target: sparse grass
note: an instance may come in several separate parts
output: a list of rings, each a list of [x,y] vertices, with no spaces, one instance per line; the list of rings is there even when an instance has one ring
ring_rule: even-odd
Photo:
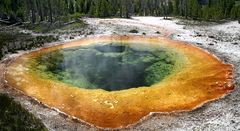
[[[79,13],[73,13],[75,14],[70,14],[59,17],[59,21],[66,22],[73,21],[74,20],[78,20],[84,16],[86,15]]]
[[[43,46],[44,43],[48,43],[50,42],[57,41],[58,39],[52,36],[32,36],[29,34],[20,33],[14,32],[8,32],[0,31],[0,60],[5,54],[10,53],[16,53],[17,50],[30,50],[30,49]]]
[[[55,27],[50,23],[46,22],[42,22],[42,23],[33,24],[31,23],[25,24],[21,27],[24,29],[30,30],[36,33],[46,33],[54,29],[53,27]]]
[[[225,23],[231,21],[231,19],[213,20],[215,19],[210,20],[212,19],[207,20],[201,19],[196,19],[198,20],[189,18],[188,19],[181,17],[176,17],[178,18],[178,22],[175,24],[190,26],[203,26],[216,25]]]
[[[70,23],[65,24],[60,22],[52,23],[48,23],[44,22],[46,23],[30,24],[26,24],[22,27],[25,29],[31,30],[36,33],[47,33],[51,32],[55,30],[71,30],[79,28],[82,28],[86,26],[86,22],[85,24],[82,20],[77,20],[77,21]]]
[[[35,117],[25,109],[18,103],[14,102],[13,99],[4,94],[0,94],[0,130],[3,131],[47,131],[46,127],[43,125],[39,119]]]
[[[83,28],[86,24],[82,21],[79,21],[75,22],[71,24],[65,26],[59,29],[66,30],[73,30],[79,28]]]

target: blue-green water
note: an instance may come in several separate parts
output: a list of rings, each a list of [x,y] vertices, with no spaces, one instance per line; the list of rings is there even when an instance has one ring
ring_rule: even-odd
[[[174,56],[178,55],[163,48],[151,49],[143,49],[145,48],[138,49],[134,47],[129,44],[117,43],[106,43],[104,44],[96,44],[89,46],[82,46],[67,48],[51,52],[40,56],[36,58],[37,64],[33,65],[32,69],[36,71],[44,78],[56,80],[82,88],[93,89],[103,89],[109,91],[121,90],[135,87],[148,86],[156,83],[160,81],[170,74],[171,74],[176,62]]]

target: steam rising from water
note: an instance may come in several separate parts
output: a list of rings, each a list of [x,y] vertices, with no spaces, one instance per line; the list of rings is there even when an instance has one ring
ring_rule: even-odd
[[[104,43],[88,46],[80,46],[69,48],[59,50],[42,55],[37,58],[37,65],[33,65],[36,69],[43,77],[53,79],[76,86],[81,88],[94,89],[100,88],[109,91],[121,90],[135,87],[148,86],[156,83],[160,81],[170,74],[173,69],[175,62],[172,56],[177,55],[172,52],[170,52],[164,49],[149,49],[141,50],[137,48],[126,43]]]

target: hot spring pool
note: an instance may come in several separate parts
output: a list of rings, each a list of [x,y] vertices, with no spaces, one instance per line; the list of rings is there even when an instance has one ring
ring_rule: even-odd
[[[232,66],[224,63],[210,54],[198,48],[182,42],[170,40],[165,38],[134,36],[102,36],[88,38],[51,47],[45,48],[22,55],[9,65],[6,74],[6,80],[8,84],[22,91],[26,94],[38,100],[51,107],[54,107],[67,114],[78,118],[96,126],[106,128],[114,128],[123,127],[135,123],[151,112],[168,112],[192,110],[207,102],[221,97],[234,89],[232,78]]]
[[[164,47],[150,46],[148,44],[128,43],[116,43],[94,43],[90,45],[86,46],[79,46],[57,50],[46,54],[43,54],[33,59],[30,69],[34,70],[36,73],[41,74],[42,78],[50,79],[60,81],[76,87],[88,89],[102,89],[108,91],[114,91],[140,87],[146,86],[150,86],[157,83],[178,70],[178,68],[183,68],[184,64],[184,57],[180,54]],[[140,48],[137,46],[141,46]]]

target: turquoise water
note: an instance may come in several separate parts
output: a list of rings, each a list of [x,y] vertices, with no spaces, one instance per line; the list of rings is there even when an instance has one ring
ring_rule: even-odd
[[[151,49],[153,48],[136,48],[134,44],[120,43],[102,43],[100,44],[94,44],[90,46],[81,46],[62,49],[45,54],[40,56],[36,58],[37,64],[32,67],[35,70],[44,78],[51,79],[59,81],[76,86],[80,88],[95,89],[101,89],[109,91],[113,91],[127,89],[137,87],[145,86],[149,86],[156,83],[160,81],[170,74],[172,71],[176,62],[174,56],[178,54],[171,52],[163,48]]]

